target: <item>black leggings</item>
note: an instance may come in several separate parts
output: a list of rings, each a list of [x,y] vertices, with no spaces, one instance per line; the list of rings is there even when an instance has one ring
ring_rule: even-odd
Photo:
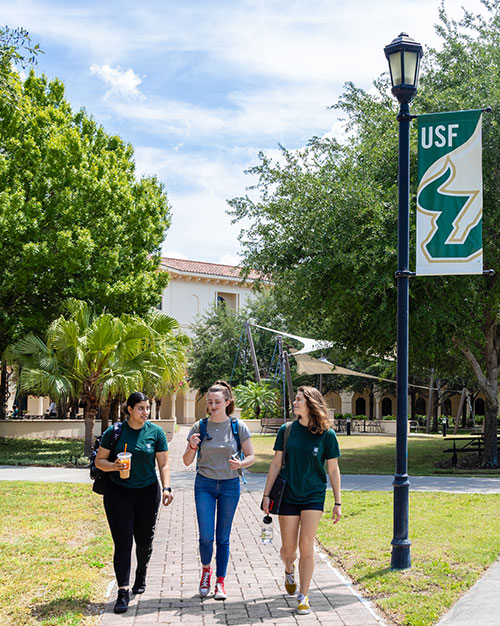
[[[161,500],[161,493],[158,481],[144,488],[128,488],[117,485],[108,479],[104,495],[104,505],[114,544],[114,554],[113,561],[118,587],[129,587],[132,547],[134,539],[136,544],[137,570],[145,570],[149,562],[152,552],[154,534],[158,511]]]

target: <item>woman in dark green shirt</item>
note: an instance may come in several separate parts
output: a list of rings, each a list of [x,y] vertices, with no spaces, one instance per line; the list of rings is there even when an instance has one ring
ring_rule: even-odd
[[[149,398],[141,392],[135,392],[128,397],[127,406],[128,419],[123,423],[118,441],[114,447],[114,457],[110,457],[111,448],[112,426],[104,432],[95,463],[98,468],[111,474],[104,491],[104,505],[114,544],[114,556],[113,561],[118,587],[118,595],[114,608],[114,613],[123,613],[127,611],[129,602],[129,581],[133,540],[136,546],[137,567],[132,592],[136,594],[144,593],[146,585],[146,571],[152,551],[154,533],[160,501],[165,505],[171,504],[173,498],[170,486],[170,472],[168,460],[168,446],[166,436],[162,428],[148,420],[150,408]],[[132,454],[129,471],[124,471],[127,465],[115,457],[126,450]],[[156,472],[157,463],[163,490],[161,492]]]
[[[285,566],[285,588],[289,594],[294,595],[297,590],[295,561],[297,557],[297,549],[300,545],[299,571],[300,587],[297,611],[300,615],[310,613],[308,593],[314,567],[314,541],[317,528],[323,512],[327,485],[325,467],[325,462],[334,496],[334,506],[332,514],[333,523],[337,523],[341,517],[341,503],[340,474],[337,459],[341,456],[336,436],[330,425],[327,408],[322,395],[316,388],[303,386],[298,389],[293,406],[294,414],[298,417],[291,425],[286,447],[285,466],[281,471],[286,424],[280,428],[274,446],[275,454],[270,466],[263,497],[263,507],[265,514],[269,513],[269,492],[280,471],[287,482],[279,514],[282,545],[280,554]]]

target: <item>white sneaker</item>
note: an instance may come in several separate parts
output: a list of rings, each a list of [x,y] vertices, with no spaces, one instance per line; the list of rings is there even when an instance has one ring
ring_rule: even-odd
[[[223,600],[227,599],[227,595],[224,588],[224,579],[223,577],[219,577],[216,582],[214,599],[217,600]]]
[[[311,610],[310,607],[308,596],[301,593],[298,596],[298,602],[297,613],[302,615],[309,614]]]

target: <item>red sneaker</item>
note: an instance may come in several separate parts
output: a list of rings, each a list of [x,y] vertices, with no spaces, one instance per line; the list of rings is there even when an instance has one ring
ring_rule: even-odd
[[[200,582],[199,591],[199,595],[202,597],[206,597],[210,590],[210,585],[212,570],[210,567],[202,569],[202,574]]]
[[[214,599],[217,600],[223,600],[227,599],[227,595],[224,588],[224,577],[218,577],[216,582]]]

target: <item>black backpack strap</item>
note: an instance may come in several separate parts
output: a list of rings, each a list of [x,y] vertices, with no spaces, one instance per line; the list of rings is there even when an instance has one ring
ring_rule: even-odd
[[[203,440],[207,434],[207,431],[208,417],[207,417],[200,419],[199,430],[199,435],[200,439],[196,455],[196,470],[198,470],[200,451]]]
[[[286,462],[285,460],[287,443],[290,433],[293,422],[294,421],[291,421],[286,424],[285,429],[283,443],[283,450],[281,470],[285,467]]]
[[[123,422],[117,422],[113,425],[113,429],[110,440],[110,457],[114,456],[115,447],[121,435],[122,430],[123,426]]]

